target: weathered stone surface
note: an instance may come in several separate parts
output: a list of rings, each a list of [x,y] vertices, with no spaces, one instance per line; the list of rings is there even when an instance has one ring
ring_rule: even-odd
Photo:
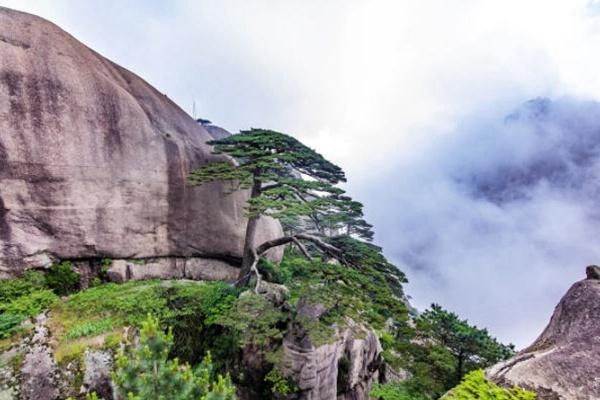
[[[36,318],[35,332],[31,342],[31,347],[29,351],[26,355],[21,370],[21,399],[26,400],[53,400],[58,399],[59,393],[57,387],[55,378],[56,372],[56,366],[50,350],[48,346],[49,332],[45,325],[46,319],[46,314],[42,314]]]
[[[539,338],[529,347],[508,361],[496,365],[487,371],[488,377],[501,384],[510,386],[516,385],[537,391],[539,400],[596,400],[600,398],[600,279],[587,279],[575,283],[561,300],[556,308],[549,324]]]
[[[265,281],[262,281],[258,289],[258,293],[271,302],[274,306],[279,307],[283,305],[290,295],[289,289],[285,286],[280,284],[273,283]]]
[[[219,280],[231,282],[236,281],[240,270],[231,266],[223,261],[212,259],[195,258],[185,259],[185,270],[184,274],[186,279],[201,280]]]
[[[216,139],[221,139],[226,137],[230,135],[230,133],[224,129],[220,127],[210,124],[202,124],[203,126],[211,135],[213,137]]]
[[[115,396],[114,386],[111,379],[111,375],[113,366],[113,357],[111,353],[106,351],[87,349],[84,354],[84,362],[85,368],[81,393],[86,393],[95,392],[101,398],[105,400],[112,400]]]
[[[591,265],[587,267],[586,268],[586,275],[587,279],[593,279],[600,280],[600,267],[599,267],[595,265]]]
[[[140,262],[127,262],[127,265],[129,273],[129,279],[134,280],[163,279],[182,279],[184,276],[184,260],[175,258],[159,258],[157,259],[151,259]]]
[[[386,383],[397,383],[405,381],[411,378],[411,374],[409,371],[402,369],[397,369],[393,368],[390,364],[384,363],[380,370],[380,381]]]
[[[220,280],[233,282],[238,278],[239,269],[221,260],[197,257],[187,258],[179,258],[166,257],[141,260],[112,260],[111,264],[107,272],[109,280],[120,283],[132,280],[163,279],[180,279],[203,280]]]
[[[247,196],[245,192],[228,193],[228,186],[217,183],[191,188],[186,183],[187,174],[194,168],[221,158],[212,154],[205,142],[212,138],[209,132],[166,97],[137,76],[102,57],[53,24],[34,16],[0,7],[0,275],[5,277],[28,267],[43,267],[58,259],[182,257],[203,257],[224,259],[234,263],[241,256],[245,222],[243,207]],[[280,226],[272,221],[264,220],[258,242],[280,235]]]
[[[110,267],[107,272],[108,279],[113,282],[120,283],[126,282],[131,279],[131,275],[130,271],[129,262],[126,260],[113,260]]]
[[[351,320],[347,320],[345,329],[336,329],[334,336],[329,343],[317,347],[313,345],[304,327],[299,324],[291,327],[283,342],[283,368],[286,376],[292,376],[301,390],[299,399],[312,400],[369,400],[368,394],[373,383],[377,381],[379,368],[382,362],[382,349],[376,334],[372,331],[355,323]],[[322,306],[305,303],[298,306],[298,313],[306,318],[313,319],[323,313]],[[344,387],[338,387],[338,382],[344,382]]]
[[[20,367],[13,364],[19,361],[17,360],[25,354],[26,350],[24,345],[15,346],[3,352],[0,352],[0,400],[14,400],[18,398],[18,393],[19,385],[18,374]]]

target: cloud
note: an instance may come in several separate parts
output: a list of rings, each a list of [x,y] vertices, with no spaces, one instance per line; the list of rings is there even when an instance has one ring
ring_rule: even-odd
[[[522,199],[507,203],[473,194],[467,171],[476,171],[479,184],[503,185],[498,166],[518,157],[528,160],[541,139],[502,126],[502,121],[520,102],[540,96],[600,98],[600,17],[598,0],[464,0],[449,2],[445,0],[394,1],[379,0],[285,1],[179,1],[106,0],[100,3],[63,0],[0,0],[1,5],[36,13],[55,22],[94,49],[142,76],[191,113],[193,100],[200,115],[233,131],[250,127],[268,127],[293,134],[348,170],[348,190],[365,204],[367,212],[375,221],[379,239],[395,261],[410,261],[405,251],[409,248],[416,266],[408,270],[414,302],[421,305],[438,300],[480,324],[493,327],[503,338],[523,344],[542,328],[564,288],[575,279],[595,242],[588,237],[582,214],[589,208],[565,200],[556,188],[537,183],[522,190],[537,201]],[[549,224],[551,214],[566,212],[559,225]],[[431,247],[432,255],[424,259],[417,249]],[[517,321],[501,310],[517,310],[521,316]],[[509,282],[532,282],[529,290],[518,284],[510,289]],[[468,295],[468,287],[485,297],[480,300]],[[504,133],[492,138],[481,133],[487,130]],[[449,167],[458,177],[442,174]],[[550,257],[549,245],[560,255]],[[522,194],[500,191],[504,197]],[[512,135],[521,136],[524,141],[516,142]]]
[[[474,322],[487,327],[502,339],[515,341],[518,346],[527,345],[541,332],[558,300],[572,283],[584,277],[584,267],[600,259],[598,243],[600,228],[597,205],[600,198],[600,103],[565,98],[557,101],[538,99],[526,103],[507,117],[500,115],[493,119],[472,117],[444,139],[432,142],[420,149],[427,157],[408,166],[400,166],[387,176],[388,184],[385,196],[370,197],[373,221],[379,226],[378,237],[390,256],[408,270],[412,283],[408,289],[418,307],[425,308],[432,302],[437,302],[470,318]]]
[[[30,11],[48,17],[108,57],[139,73],[191,112],[194,98],[200,113],[234,131],[251,126],[266,126],[294,133],[324,152],[360,179],[369,177],[357,153],[361,152],[379,166],[384,167],[386,158],[406,155],[414,143],[449,130],[456,120],[482,105],[512,104],[534,96],[563,94],[565,87],[578,91],[600,91],[600,79],[595,72],[600,65],[592,50],[599,44],[595,19],[589,16],[592,5],[582,0],[550,1],[464,1],[450,3],[443,1],[366,1],[358,0],[321,2],[269,1],[176,1],[172,2],[107,0],[101,4],[63,0],[0,0],[2,4]],[[594,56],[594,64],[581,62]]]

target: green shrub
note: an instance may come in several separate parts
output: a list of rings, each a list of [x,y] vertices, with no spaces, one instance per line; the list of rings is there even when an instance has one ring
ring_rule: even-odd
[[[109,334],[104,338],[104,342],[103,347],[105,349],[111,350],[115,350],[119,348],[123,340],[122,336],[118,334]]]
[[[40,290],[18,298],[14,300],[5,306],[3,306],[3,312],[7,314],[15,314],[22,315],[26,317],[32,317],[37,315],[57,300],[57,296],[50,290]]]
[[[10,337],[15,334],[21,331],[21,324],[26,318],[21,315],[15,314],[9,314],[5,313],[0,315],[0,339],[4,339]]]
[[[43,273],[36,271],[26,271],[21,278],[16,279],[0,280],[0,309],[11,301],[17,298],[28,294],[34,291],[45,288],[45,281]]]
[[[223,363],[231,361],[238,348],[238,338],[233,330],[216,322],[220,318],[228,314],[230,309],[236,301],[239,291],[223,282],[192,282],[131,281],[123,284],[108,283],[73,294],[53,308],[50,324],[55,332],[64,332],[59,347],[67,351],[73,339],[95,336],[107,332],[115,332],[105,338],[104,346],[114,348],[123,337],[120,328],[127,326],[138,326],[150,313],[160,319],[161,324],[172,327],[174,344],[169,356],[194,365],[201,362],[202,357],[208,350],[215,354],[217,367],[224,368]]]
[[[430,400],[433,398],[421,393],[406,382],[397,383],[376,384],[369,394],[371,399],[376,400]]]
[[[315,260],[308,260],[289,250],[280,265],[280,276],[287,277],[285,283],[291,291],[290,303],[295,303],[301,298],[307,299],[314,303],[320,303],[326,306],[328,310],[321,321],[326,326],[343,323],[347,316],[358,322],[365,322],[377,329],[383,329],[390,318],[401,325],[405,325],[408,318],[408,309],[402,299],[398,297],[387,283],[385,275],[367,265],[360,269],[350,268],[343,265]]]
[[[62,296],[68,295],[77,291],[80,286],[80,276],[77,272],[73,271],[72,263],[68,261],[66,261],[52,265],[46,273],[45,278],[46,286],[53,290],[57,295]]]
[[[217,320],[229,312],[237,298],[239,290],[232,287],[222,282],[207,282],[196,284],[179,284],[166,288],[157,288],[160,297],[165,299],[168,311],[163,318],[162,323],[173,328],[174,342],[170,356],[194,364],[200,362],[203,354],[210,350],[217,360],[218,367],[222,367],[221,363],[232,359],[237,348],[237,339],[233,332],[218,324]]]
[[[502,388],[486,379],[483,370],[477,370],[467,374],[460,384],[443,397],[443,400],[536,400],[536,394],[532,392],[516,387],[509,389]]]
[[[265,382],[269,383],[271,387],[271,392],[276,396],[280,397],[284,397],[296,392],[299,390],[298,386],[290,379],[283,376],[280,370],[274,367],[265,377]]]
[[[101,320],[85,321],[74,326],[66,333],[66,338],[70,339],[74,339],[82,337],[90,336],[94,336],[110,331],[114,329],[113,325],[113,321],[110,319],[103,319]]]
[[[217,319],[219,324],[230,328],[239,333],[239,345],[243,346],[251,344],[261,347],[266,347],[270,342],[281,340],[286,326],[287,315],[275,307],[267,300],[261,296],[248,292],[244,296],[240,296],[236,301],[230,311]]]
[[[144,320],[148,313],[162,317],[167,313],[166,301],[156,289],[161,283],[157,281],[150,281],[136,282],[132,281],[124,284],[109,283],[73,294],[65,302],[61,307],[58,317],[67,322],[74,322],[68,329],[72,328],[74,324],[80,323],[84,320],[96,320],[100,318],[112,318],[115,327],[129,325],[138,325]]]
[[[20,331],[22,322],[37,315],[47,308],[57,300],[57,296],[50,290],[38,290],[19,297],[6,304],[0,304],[0,339],[5,339]]]
[[[170,329],[166,335],[160,328],[158,319],[149,316],[142,324],[139,347],[127,353],[122,352],[118,354],[116,363],[117,369],[113,376],[122,396],[127,396],[128,400],[159,400],[163,399],[182,400],[195,399],[218,400],[235,400],[235,390],[229,378],[219,375],[214,378],[211,356],[207,355],[199,366],[193,368],[188,364],[181,365],[177,359],[167,359],[173,343],[173,336]]]
[[[273,283],[284,284],[290,281],[292,277],[291,271],[285,268],[281,268],[281,266],[263,258],[261,258],[258,263],[258,267],[261,273],[264,274],[266,280]]]

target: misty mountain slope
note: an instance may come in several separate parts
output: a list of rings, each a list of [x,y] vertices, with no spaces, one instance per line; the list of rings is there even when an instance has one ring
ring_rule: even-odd
[[[504,340],[512,341],[521,346],[531,342],[544,325],[556,301],[576,277],[580,266],[593,263],[600,257],[598,214],[600,183],[599,153],[600,149],[600,103],[567,98],[556,100],[539,98],[524,103],[508,114],[471,118],[453,132],[415,151],[417,160],[397,167],[381,179],[389,182],[385,187],[385,195],[373,184],[367,204],[376,225],[380,227],[378,239],[393,260],[403,265],[411,283],[408,290],[414,297],[414,304],[422,309],[434,301],[446,305],[480,325],[487,326]]]
[[[552,189],[561,191],[563,195],[572,195],[595,200],[598,196],[598,157],[600,149],[600,104],[596,102],[584,102],[578,103],[567,101],[553,102],[547,99],[539,98],[528,102],[506,118],[505,125],[508,132],[519,136],[525,141],[523,147],[514,149],[515,158],[505,160],[497,164],[484,166],[483,170],[475,171],[467,177],[459,175],[457,180],[472,190],[473,195],[479,195],[498,204],[503,204],[513,201],[533,199],[532,190],[541,185],[547,185]]]

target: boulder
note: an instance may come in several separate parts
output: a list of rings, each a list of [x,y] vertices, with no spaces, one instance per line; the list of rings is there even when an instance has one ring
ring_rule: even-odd
[[[245,226],[244,205],[249,193],[242,191],[230,193],[229,184],[213,183],[191,188],[187,183],[188,173],[196,167],[225,158],[213,154],[205,142],[213,138],[208,130],[196,122],[165,95],[131,72],[113,63],[87,47],[52,23],[32,15],[0,7],[0,278],[14,275],[25,269],[44,267],[59,259],[84,260],[108,258],[119,259],[165,257],[197,257],[224,260],[235,266],[241,256]],[[264,219],[257,240],[262,242],[280,235],[281,227],[275,221]],[[270,255],[277,260],[283,250],[279,249]]]
[[[538,392],[538,400],[600,400],[600,280],[589,277],[590,268],[588,267],[588,279],[577,282],[572,286],[558,304],[548,326],[535,342],[508,361],[497,364],[487,371],[488,378],[502,385],[509,386],[517,385]]]
[[[591,265],[587,267],[586,268],[586,275],[587,279],[591,279],[600,280],[600,267],[599,267],[595,265]]]
[[[273,283],[265,281],[262,281],[256,292],[265,298],[275,306],[279,307],[283,306],[285,302],[289,299],[290,295],[289,289],[285,286],[280,284]]]

